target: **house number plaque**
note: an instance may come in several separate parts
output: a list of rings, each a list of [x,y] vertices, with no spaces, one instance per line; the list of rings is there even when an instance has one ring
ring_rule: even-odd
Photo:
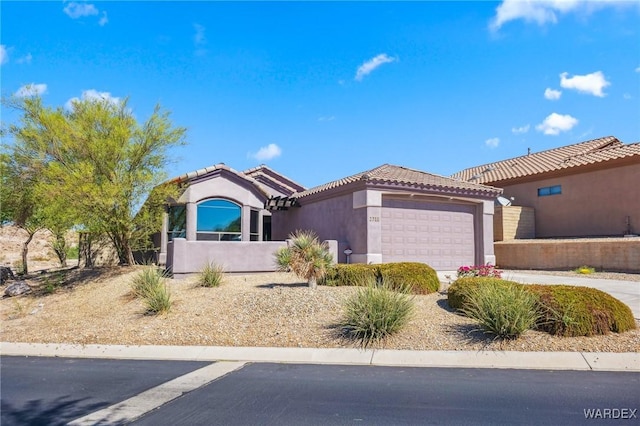
[[[380,217],[376,216],[370,216],[369,219],[370,222],[380,222]]]

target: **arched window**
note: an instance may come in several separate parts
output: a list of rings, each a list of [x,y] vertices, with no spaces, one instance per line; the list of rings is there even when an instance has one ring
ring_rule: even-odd
[[[241,227],[242,223],[242,210],[241,206],[229,201],[222,199],[212,199],[201,202],[197,206],[197,240],[222,241],[241,241],[242,231]]]

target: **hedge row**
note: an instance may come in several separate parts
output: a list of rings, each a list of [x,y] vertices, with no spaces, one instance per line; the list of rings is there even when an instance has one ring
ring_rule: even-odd
[[[399,263],[375,264],[336,264],[329,269],[324,280],[324,284],[335,286],[364,286],[371,282],[385,282],[393,288],[402,288],[409,287],[412,294],[427,294],[435,292],[439,289],[440,283],[435,270],[426,264],[415,262],[401,262]]]
[[[609,294],[593,288],[562,285],[525,285],[510,281],[493,278],[476,277],[458,279],[448,288],[448,303],[453,308],[459,310],[463,309],[469,289],[488,283],[498,286],[520,286],[536,295],[538,301],[537,306],[541,315],[541,319],[537,325],[536,329],[548,332],[553,335],[568,336],[589,336],[606,334],[612,331],[619,333],[637,328],[631,309],[626,305]]]

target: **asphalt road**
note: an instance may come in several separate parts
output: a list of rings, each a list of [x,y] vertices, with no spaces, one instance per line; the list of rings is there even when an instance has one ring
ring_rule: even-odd
[[[616,372],[433,368],[275,364],[249,364],[206,385],[191,391],[149,412],[133,423],[137,425],[335,425],[470,424],[592,424],[599,420],[585,420],[585,410],[600,410],[601,415],[634,417],[622,423],[638,424],[640,402],[640,373]],[[128,398],[152,387],[205,366],[210,363],[106,360],[88,360],[47,358],[2,357],[2,425],[62,424]]]
[[[1,426],[20,425],[62,425],[80,416],[108,406],[208,364],[204,362],[132,361],[126,360],[102,360],[26,357],[9,357],[1,356],[0,361],[0,422]]]

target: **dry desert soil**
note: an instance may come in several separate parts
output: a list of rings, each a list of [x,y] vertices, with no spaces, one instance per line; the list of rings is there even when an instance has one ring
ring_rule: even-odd
[[[331,348],[358,347],[358,343],[345,337],[339,324],[344,300],[355,292],[357,288],[320,286],[313,291],[293,275],[285,273],[227,274],[222,285],[216,289],[197,286],[197,277],[169,281],[174,306],[167,315],[147,315],[143,303],[131,296],[131,280],[143,267],[112,267],[89,270],[75,269],[34,273],[28,281],[34,290],[30,295],[0,299],[0,342],[150,345],[187,345]],[[640,352],[640,329],[594,337],[554,337],[542,332],[528,331],[516,341],[500,341],[478,331],[472,321],[455,313],[448,307],[445,283],[441,291],[430,295],[415,296],[416,309],[410,323],[397,334],[374,346],[390,349],[441,350],[575,351],[596,352]],[[33,262],[33,270],[55,267],[55,262],[46,252],[46,244],[40,242],[31,253],[41,259]],[[15,255],[4,230],[0,229],[0,243],[4,259],[0,259],[0,264],[10,264]],[[638,285],[638,275],[630,275],[628,285]]]

